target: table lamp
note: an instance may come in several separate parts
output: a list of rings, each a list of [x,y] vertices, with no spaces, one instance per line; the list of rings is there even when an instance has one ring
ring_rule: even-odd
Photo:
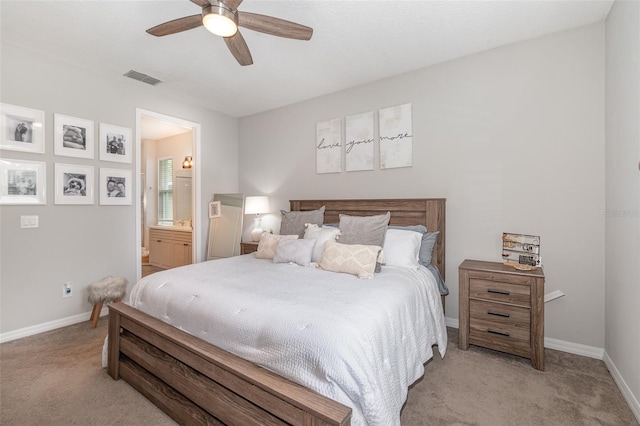
[[[247,196],[245,200],[245,214],[255,214],[256,218],[254,219],[255,225],[254,229],[252,230],[251,235],[253,241],[259,241],[263,232],[261,225],[261,219],[260,214],[267,213],[269,212],[269,202],[267,196]]]

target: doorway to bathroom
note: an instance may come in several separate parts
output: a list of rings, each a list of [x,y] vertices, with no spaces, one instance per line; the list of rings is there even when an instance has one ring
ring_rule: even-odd
[[[197,234],[199,227],[199,163],[198,158],[200,138],[200,124],[150,111],[137,109],[136,125],[136,154],[138,170],[137,182],[139,207],[136,211],[137,247],[137,279],[156,271],[197,262],[201,251],[198,242]]]

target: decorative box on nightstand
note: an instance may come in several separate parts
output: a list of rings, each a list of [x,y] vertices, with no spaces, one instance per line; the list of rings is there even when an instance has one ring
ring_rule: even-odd
[[[240,243],[241,247],[241,255],[243,255],[251,253],[256,252],[258,247],[258,242],[255,242],[251,241],[249,242],[242,242]]]
[[[459,348],[466,351],[471,344],[530,358],[534,368],[544,371],[544,272],[539,268],[529,271],[518,270],[513,267],[494,262],[466,260],[459,266]]]

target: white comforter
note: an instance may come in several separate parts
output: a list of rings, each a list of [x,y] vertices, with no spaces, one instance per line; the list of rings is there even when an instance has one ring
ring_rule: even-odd
[[[424,374],[423,364],[433,356],[432,345],[437,344],[441,357],[446,353],[446,330],[437,284],[431,273],[423,267],[417,271],[395,267],[385,267],[372,280],[361,280],[354,276],[289,264],[274,264],[268,260],[256,259],[253,254],[191,265],[154,274],[144,278],[131,289],[130,305],[163,321],[353,408],[352,425],[400,425],[400,410],[407,397],[408,386]]]

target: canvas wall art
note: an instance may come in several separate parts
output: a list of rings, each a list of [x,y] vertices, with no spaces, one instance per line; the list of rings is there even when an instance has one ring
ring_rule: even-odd
[[[408,167],[412,166],[412,114],[411,103],[400,105],[379,110],[380,169],[384,169],[404,167]]]
[[[346,171],[373,170],[374,148],[374,112],[367,112],[365,113],[347,116],[345,120],[345,167]]]
[[[334,173],[341,172],[342,164],[342,118],[335,119],[317,123],[316,128],[316,151],[317,173]]]

